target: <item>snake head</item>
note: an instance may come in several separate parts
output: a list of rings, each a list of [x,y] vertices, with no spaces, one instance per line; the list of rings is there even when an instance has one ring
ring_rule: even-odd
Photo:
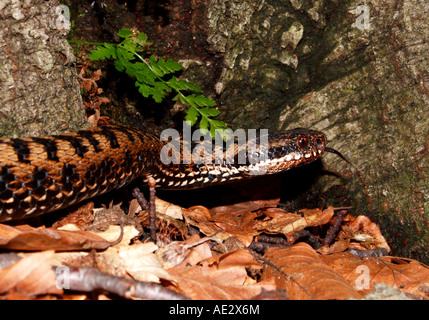
[[[326,138],[324,133],[318,131],[299,128],[289,130],[281,131],[268,135],[268,139],[267,148],[263,151],[258,152],[253,154],[249,149],[249,160],[259,157],[259,161],[255,161],[250,171],[251,174],[272,174],[286,171],[299,166],[305,165],[318,159],[322,154],[326,147]],[[260,143],[259,148],[265,144]]]

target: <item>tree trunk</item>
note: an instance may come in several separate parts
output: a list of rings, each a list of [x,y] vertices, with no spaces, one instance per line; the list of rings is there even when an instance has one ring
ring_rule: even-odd
[[[84,109],[74,67],[76,60],[66,38],[71,26],[67,18],[67,7],[63,6],[57,1],[50,1],[36,0],[22,1],[2,0],[0,4],[0,12],[1,16],[0,25],[0,71],[0,136],[14,137],[26,135],[33,136],[38,136],[76,130],[87,125]]]
[[[208,10],[208,21],[210,28],[208,39],[213,51],[224,52],[224,61],[221,75],[215,87],[224,106],[221,114],[231,126],[266,127],[271,129],[290,128],[298,126],[319,129],[327,134],[329,146],[342,152],[352,162],[351,166],[333,155],[325,155],[323,161],[326,168],[340,176],[326,175],[313,187],[322,192],[327,204],[341,203],[340,196],[353,206],[352,212],[369,216],[381,225],[384,234],[394,249],[393,253],[416,258],[428,262],[429,228],[429,59],[428,30],[429,5],[422,0],[372,1],[359,7],[360,1],[310,1],[300,0],[288,1],[252,0],[219,1],[213,0]]]

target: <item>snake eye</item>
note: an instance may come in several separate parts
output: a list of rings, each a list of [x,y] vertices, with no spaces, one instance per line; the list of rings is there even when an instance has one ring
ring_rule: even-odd
[[[316,140],[316,143],[318,148],[322,148],[324,145],[324,139],[323,141],[322,137],[318,137]]]
[[[298,137],[297,143],[298,147],[303,148],[305,148],[308,144],[308,139],[305,137],[300,137],[299,139]]]

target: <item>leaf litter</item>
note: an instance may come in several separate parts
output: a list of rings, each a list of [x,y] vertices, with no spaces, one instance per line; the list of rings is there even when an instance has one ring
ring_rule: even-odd
[[[391,251],[378,226],[365,216],[352,217],[345,208],[303,209],[298,212],[288,212],[275,205],[278,200],[251,201],[208,209],[199,205],[186,209],[156,198],[158,243],[149,242],[144,238],[148,222],[147,213],[132,201],[127,215],[119,207],[111,204],[108,208],[93,209],[91,205],[82,206],[78,216],[70,214],[52,227],[33,227],[23,223],[14,225],[0,224],[0,247],[6,252],[18,253],[8,262],[7,254],[0,255],[0,296],[5,299],[93,299],[96,291],[100,299],[113,297],[155,299],[176,299],[243,300],[267,298],[302,300],[347,299],[362,299],[381,283],[400,290],[404,294],[415,299],[429,299],[429,267],[415,260],[384,255]],[[68,270],[74,289],[72,293],[57,283],[66,280],[58,270]]]

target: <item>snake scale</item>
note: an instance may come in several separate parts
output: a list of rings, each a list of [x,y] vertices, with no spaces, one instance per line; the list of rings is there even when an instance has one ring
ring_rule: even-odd
[[[160,159],[161,150],[166,143],[161,141],[158,137],[133,127],[118,125],[110,125],[87,130],[52,136],[10,139],[6,138],[0,139],[0,221],[17,220],[61,209],[90,198],[124,186],[136,178],[152,176],[155,180],[158,188],[180,189],[187,188],[196,188],[228,182],[235,179],[251,178],[250,169],[256,164],[250,164],[248,158],[244,164],[231,163],[203,164],[190,163],[164,164]],[[336,151],[326,147],[326,138],[322,132],[303,129],[294,129],[270,134],[268,138],[267,156],[264,163],[267,174],[282,172],[311,162],[319,158],[324,150],[341,155]]]

